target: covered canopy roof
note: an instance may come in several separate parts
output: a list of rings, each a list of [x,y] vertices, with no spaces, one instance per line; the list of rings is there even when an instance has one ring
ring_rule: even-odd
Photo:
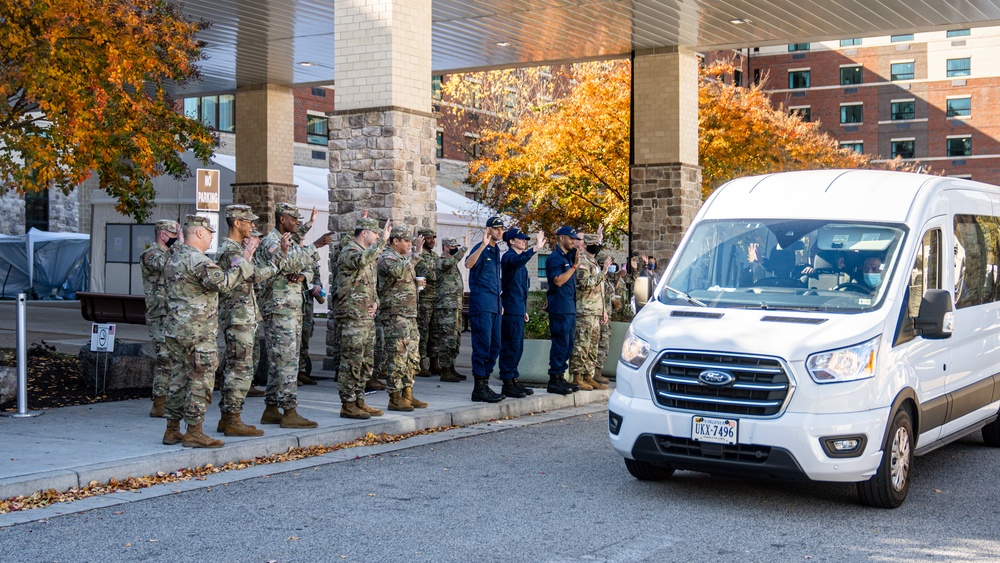
[[[696,50],[712,50],[991,25],[1000,24],[1000,0],[703,0],[432,0],[433,66],[435,73],[624,56],[633,51],[679,45]],[[203,35],[210,58],[201,65],[205,79],[182,90],[187,94],[235,90],[236,85],[273,84],[330,84],[334,82],[334,7],[336,0],[186,0],[183,4],[185,13],[214,23]]]

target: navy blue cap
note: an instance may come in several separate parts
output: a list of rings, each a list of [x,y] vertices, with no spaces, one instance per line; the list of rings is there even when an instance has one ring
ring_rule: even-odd
[[[497,216],[493,216],[488,219],[486,223],[486,227],[490,228],[497,227],[503,227],[503,221]]]
[[[517,239],[530,240],[530,237],[526,234],[518,227],[512,227],[506,231],[503,235],[503,239],[506,243],[513,239]]]
[[[561,235],[565,235],[577,240],[581,240],[574,228],[569,226],[562,226],[556,233],[557,236]]]

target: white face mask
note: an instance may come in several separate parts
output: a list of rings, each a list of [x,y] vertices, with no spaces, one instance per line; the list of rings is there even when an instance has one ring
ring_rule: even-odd
[[[610,265],[608,269],[608,273],[615,273],[619,270],[618,269],[617,265],[613,264],[611,265]]]

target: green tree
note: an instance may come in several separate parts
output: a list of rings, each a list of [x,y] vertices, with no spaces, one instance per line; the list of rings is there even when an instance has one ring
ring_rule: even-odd
[[[203,58],[202,45],[195,35],[209,24],[185,19],[177,5],[161,0],[0,0],[0,90],[8,102],[0,107],[0,189],[24,193],[54,187],[67,193],[95,172],[99,174],[101,188],[118,200],[116,210],[141,222],[147,219],[156,197],[150,178],[165,174],[181,179],[190,173],[180,154],[190,149],[198,159],[207,162],[217,141],[205,126],[176,112],[163,86],[169,82],[181,85],[201,78],[194,63]]]

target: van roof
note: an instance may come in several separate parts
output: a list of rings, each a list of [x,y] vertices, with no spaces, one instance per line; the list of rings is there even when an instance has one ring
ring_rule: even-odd
[[[816,170],[789,172],[747,177],[736,179],[719,188],[703,209],[702,219],[745,218],[763,218],[838,219],[904,223],[922,188],[926,193],[934,186],[953,183],[970,187],[989,187],[983,184],[952,178],[904,172],[869,170]]]

